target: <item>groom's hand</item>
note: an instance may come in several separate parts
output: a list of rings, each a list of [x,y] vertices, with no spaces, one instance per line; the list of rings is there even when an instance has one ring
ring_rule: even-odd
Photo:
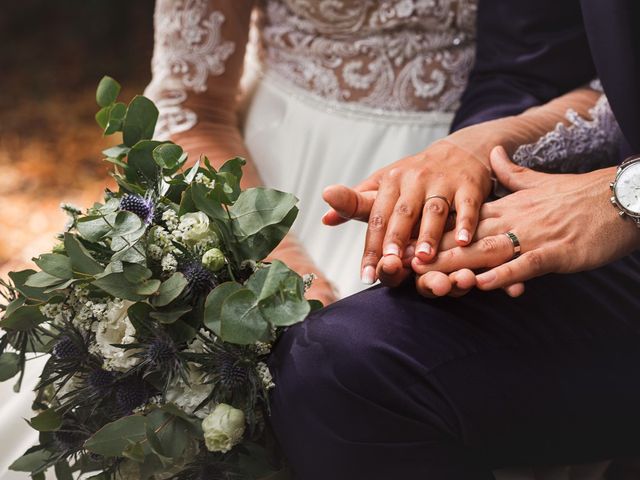
[[[548,273],[571,273],[595,268],[622,257],[640,246],[640,231],[632,222],[621,219],[609,202],[609,183],[615,175],[615,167],[574,175],[540,173],[512,164],[502,148],[498,147],[491,153],[491,163],[498,180],[514,193],[484,206],[474,243],[465,248],[456,247],[454,238],[446,235],[443,241],[443,250],[434,263],[428,264],[414,260],[411,267],[423,277],[421,293],[428,294],[432,276],[436,273],[444,274],[464,268],[489,270],[476,276],[477,286],[483,290],[505,288],[510,295],[517,296],[525,290],[520,282]],[[514,245],[505,232],[512,232],[517,236],[523,253],[514,259]]]
[[[445,140],[434,144],[422,153],[401,160],[376,172],[353,190],[343,186],[334,186],[326,188],[323,197],[332,208],[322,219],[326,225],[336,225],[350,219],[369,221],[360,272],[363,282],[370,284],[380,277],[376,268],[382,256],[395,256],[400,260],[413,234],[417,236],[415,256],[424,262],[432,261],[436,256],[449,214],[454,209],[457,213],[455,236],[457,244],[463,246],[469,243],[474,234],[478,220],[478,210],[490,191],[491,184],[490,169],[470,153]]]

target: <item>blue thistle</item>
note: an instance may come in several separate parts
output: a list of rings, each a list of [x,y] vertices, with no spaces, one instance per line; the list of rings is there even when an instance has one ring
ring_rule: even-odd
[[[63,426],[58,430],[53,433],[53,439],[55,444],[60,451],[68,452],[80,448],[87,437],[84,433],[80,432],[77,427],[71,425]]]
[[[115,395],[116,399],[116,403],[118,407],[124,415],[130,414],[137,408],[145,404],[149,400],[151,393],[149,387],[143,379],[137,376],[131,376],[118,383]]]
[[[231,391],[246,384],[249,377],[249,369],[245,363],[236,356],[228,352],[221,350],[215,354],[217,366],[215,370],[217,382],[220,386],[229,391]]]
[[[190,294],[199,295],[207,294],[209,292],[215,287],[217,283],[213,274],[208,270],[198,261],[191,261],[180,268],[180,270],[183,274],[188,282],[188,291]]]
[[[152,201],[137,194],[125,194],[121,199],[119,208],[122,210],[132,212],[141,218],[146,224],[150,224],[154,218],[154,205]]]
[[[53,347],[52,354],[56,359],[61,360],[71,360],[76,359],[83,356],[84,352],[81,346],[70,337],[66,335],[60,338]]]
[[[98,368],[90,372],[87,377],[86,382],[88,386],[97,391],[103,391],[111,387],[115,379],[115,375],[112,372]]]
[[[173,341],[168,337],[157,337],[149,344],[144,356],[152,365],[157,366],[166,363],[174,359],[177,353],[177,349]]]

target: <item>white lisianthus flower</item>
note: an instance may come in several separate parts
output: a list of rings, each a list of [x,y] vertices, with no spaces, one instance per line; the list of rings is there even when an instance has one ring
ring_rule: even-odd
[[[214,411],[203,420],[202,425],[206,447],[209,451],[226,453],[241,441],[245,428],[245,415],[243,411],[235,408],[227,404],[221,403],[215,407]]]
[[[182,240],[185,242],[192,245],[204,240],[214,239],[215,233],[210,230],[209,225],[209,218],[205,213],[201,212],[185,213],[180,218],[179,230],[183,232]]]
[[[204,400],[208,398],[213,389],[213,384],[206,383],[205,374],[190,364],[188,375],[189,386],[185,384],[182,379],[177,380],[174,384],[170,386],[166,393],[166,400],[173,403],[184,412],[191,415],[191,414],[201,419],[205,418],[211,411],[210,405],[206,405],[200,409],[196,411],[196,409]]]
[[[120,301],[112,304],[104,319],[95,324],[96,340],[95,350],[106,360],[105,368],[111,370],[126,371],[139,363],[142,359],[134,357],[135,350],[126,350],[112,344],[128,344],[136,342],[135,334],[136,332],[135,328],[127,316],[127,309],[134,303],[129,301]]]

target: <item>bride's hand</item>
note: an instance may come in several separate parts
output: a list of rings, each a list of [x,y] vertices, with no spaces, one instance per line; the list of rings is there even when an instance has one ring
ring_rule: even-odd
[[[491,176],[489,167],[465,150],[444,140],[434,144],[421,153],[398,161],[376,172],[362,183],[353,189],[342,186],[331,186],[324,190],[323,197],[332,208],[322,219],[326,225],[336,225],[350,219],[369,221],[360,272],[364,283],[373,283],[377,277],[376,266],[383,255],[391,255],[400,258],[409,242],[415,227],[419,225],[414,256],[426,263],[435,258],[445,227],[450,208],[455,208],[457,215],[454,233],[457,244],[461,246],[467,245],[475,233],[480,206],[490,192]]]
[[[632,222],[621,219],[609,201],[609,184],[615,176],[615,167],[603,169],[583,174],[545,174],[514,165],[500,146],[491,153],[491,163],[498,180],[514,193],[483,206],[475,243],[465,248],[458,248],[452,235],[446,235],[442,243],[443,250],[432,264],[426,264],[413,259],[412,268],[423,277],[417,280],[418,291],[432,297],[434,280],[442,281],[442,275],[464,268],[474,269],[489,268],[489,270],[476,276],[477,287],[485,291],[504,287],[510,295],[516,296],[524,292],[523,281],[548,273],[569,273],[593,269],[622,257],[640,246],[640,231]],[[513,259],[514,245],[505,232],[513,232],[520,242],[522,255]]]

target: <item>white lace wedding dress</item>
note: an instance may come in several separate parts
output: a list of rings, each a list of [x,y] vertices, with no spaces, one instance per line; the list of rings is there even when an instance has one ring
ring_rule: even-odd
[[[223,90],[227,96],[236,95],[242,65],[237,59],[248,43],[256,52],[245,70],[245,78],[253,76],[256,80],[245,89],[241,136],[266,185],[297,194],[301,213],[293,227],[305,248],[343,296],[364,288],[358,277],[365,228],[355,223],[332,229],[322,226],[320,219],[327,208],[320,195],[325,186],[336,183],[354,186],[376,170],[404,156],[418,152],[446,134],[473,61],[476,0],[262,0],[160,0],[156,12],[156,47],[153,60],[153,79],[146,93],[161,104],[161,130],[170,135],[196,127]],[[254,35],[249,36],[250,22],[249,10],[254,14]]]

